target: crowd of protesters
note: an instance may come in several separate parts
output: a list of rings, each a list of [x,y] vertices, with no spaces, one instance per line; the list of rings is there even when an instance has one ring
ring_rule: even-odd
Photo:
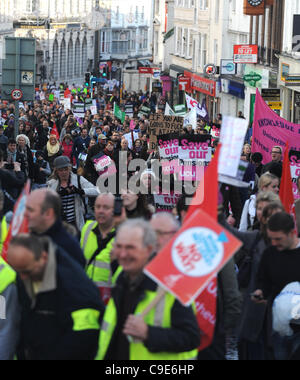
[[[117,89],[110,94],[98,92],[96,113],[87,110],[81,119],[71,109],[65,109],[60,99],[46,100],[55,85],[38,91],[35,101],[22,103],[18,126],[15,120],[14,104],[0,101],[1,121],[0,127],[1,249],[6,238],[14,207],[26,181],[30,178],[32,191],[26,202],[26,212],[30,233],[17,236],[10,242],[6,262],[0,257],[0,294],[6,299],[6,320],[0,318],[0,359],[48,360],[65,359],[77,360],[92,359],[126,360],[130,359],[163,360],[199,359],[218,360],[232,359],[259,360],[300,359],[300,335],[299,314],[287,322],[292,332],[286,336],[273,329],[274,301],[286,286],[300,281],[300,242],[295,231],[295,221],[286,213],[278,195],[281,181],[283,152],[281,147],[273,146],[272,161],[264,166],[262,154],[251,151],[251,139],[249,134],[240,159],[249,163],[244,179],[250,186],[246,189],[220,183],[219,221],[243,242],[244,246],[218,275],[218,308],[214,341],[205,351],[197,352],[201,342],[201,329],[198,325],[194,307],[184,307],[170,294],[166,294],[155,310],[144,317],[140,316],[159,292],[158,285],[143,274],[143,269],[152,258],[164,248],[184,223],[189,195],[182,194],[172,213],[156,211],[152,193],[136,193],[118,183],[116,193],[101,193],[97,181],[108,172],[99,170],[95,162],[105,156],[109,158],[117,173],[137,157],[148,163],[139,181],[148,190],[155,175],[151,168],[152,161],[159,158],[159,152],[149,150],[149,116],[140,112],[144,106],[152,112],[164,113],[165,99],[154,93],[124,93],[121,101]],[[184,134],[211,134],[222,127],[222,117],[219,113],[215,121],[198,120],[197,128],[187,127]],[[132,107],[132,116],[126,115],[123,123],[113,112],[114,104]],[[130,141],[130,124],[133,119],[138,137]],[[298,230],[300,231],[299,200],[296,204]],[[71,89],[73,99],[82,99],[83,95]],[[215,133],[212,140],[213,152],[219,143]],[[125,184],[136,172],[127,171]],[[300,178],[298,178],[298,189],[300,194]],[[67,88],[62,84],[61,92]],[[41,92],[45,100],[40,100]]]

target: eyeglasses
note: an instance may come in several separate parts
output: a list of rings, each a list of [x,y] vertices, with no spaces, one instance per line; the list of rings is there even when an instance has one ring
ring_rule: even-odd
[[[157,230],[155,231],[158,236],[165,236],[177,233],[177,231],[168,231],[170,232]]]
[[[276,153],[276,151],[272,151],[272,154],[280,154],[282,153],[277,151]]]

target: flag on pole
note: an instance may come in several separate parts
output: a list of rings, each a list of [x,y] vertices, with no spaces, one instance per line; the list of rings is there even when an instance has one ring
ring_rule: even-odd
[[[14,208],[14,212],[12,222],[9,229],[7,237],[4,243],[3,248],[1,255],[5,261],[7,258],[7,253],[9,245],[11,239],[19,234],[24,233],[29,233],[28,222],[25,216],[26,204],[28,196],[30,192],[30,180],[28,180]]]
[[[193,199],[185,219],[184,224],[191,218],[197,209],[201,209],[211,216],[215,220],[217,221],[218,211],[218,173],[219,159],[221,148],[220,144],[217,149],[214,157],[206,171]],[[201,351],[209,347],[213,341],[216,321],[217,301],[217,290],[218,286],[217,281],[217,277],[214,278],[197,298],[195,302],[197,311],[197,320],[202,333],[201,344],[198,351]],[[211,318],[205,318],[209,314]]]
[[[118,118],[122,123],[124,123],[126,114],[125,112],[121,111],[120,107],[115,103],[114,104],[114,116]]]
[[[289,145],[287,142],[287,144],[284,156],[283,165],[283,169],[279,195],[282,203],[287,213],[290,214],[295,217],[295,212],[294,203],[295,201],[293,191],[293,185],[291,173],[291,170],[289,154]]]
[[[165,112],[165,116],[176,116],[175,112],[174,112],[168,103],[166,103]]]
[[[50,136],[53,135],[57,138],[58,141],[60,137],[58,132],[56,124],[54,123],[51,131]]]
[[[197,112],[196,108],[193,108],[189,113],[185,115],[184,119],[184,123],[183,125],[185,129],[188,125],[192,125],[192,126],[195,131],[197,128]]]

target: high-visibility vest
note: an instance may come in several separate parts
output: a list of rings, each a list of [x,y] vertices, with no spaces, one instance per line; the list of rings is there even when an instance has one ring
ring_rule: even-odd
[[[2,294],[11,284],[15,283],[16,279],[16,274],[14,270],[0,257],[0,294]]]
[[[153,353],[148,350],[143,343],[133,341],[129,343],[129,352],[130,360],[195,360],[199,350],[195,349],[189,352],[177,353],[169,352]],[[113,298],[111,298],[106,309],[103,320],[100,332],[99,345],[99,349],[96,360],[104,360],[106,354],[117,324],[117,310]],[[171,328],[171,321],[172,309],[176,299],[173,295],[167,293],[157,306],[150,311],[144,319],[145,323],[150,326],[154,326],[164,328]],[[157,296],[157,291],[146,291],[145,297],[137,306],[134,315],[141,315],[148,306]]]
[[[114,238],[109,241],[109,242],[105,248],[97,255],[95,259],[87,268],[87,273],[88,277],[92,280],[97,287],[107,287],[111,288],[113,285],[112,278],[111,265],[111,260],[110,255],[113,248]],[[89,262],[96,251],[98,247],[98,242],[97,237],[93,230],[97,227],[98,223],[94,221],[88,221],[85,225],[82,230],[81,239],[81,247],[84,253],[87,262]]]
[[[1,255],[4,243],[7,237],[8,233],[8,229],[9,229],[6,219],[6,217],[3,217],[0,228],[0,255]]]

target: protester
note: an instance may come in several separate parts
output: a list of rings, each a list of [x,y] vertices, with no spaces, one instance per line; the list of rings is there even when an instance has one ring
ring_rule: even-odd
[[[250,198],[245,204],[242,215],[239,230],[242,231],[246,231],[250,228],[252,228],[255,223],[256,219],[256,201],[257,195],[255,194],[250,197]],[[270,191],[275,194],[279,194],[279,178],[269,173],[265,173],[267,174],[262,175],[258,183],[258,194],[261,192],[266,192]]]
[[[53,172],[54,169],[54,162],[56,158],[62,155],[62,151],[60,143],[57,138],[56,135],[50,135],[49,141],[44,149],[45,160],[49,162],[50,167]]]
[[[97,287],[101,289],[106,288],[110,289],[112,287],[111,252],[112,250],[116,232],[115,227],[114,212],[115,198],[113,194],[100,194],[96,200],[94,208],[96,221],[87,221],[81,232],[81,247],[84,253],[87,262],[86,269],[88,277],[92,280]],[[107,289],[102,290],[102,298],[104,296]]]
[[[243,249],[235,255],[235,259],[238,269],[238,280],[240,289],[243,295],[243,305],[238,332],[240,347],[239,353],[241,360],[265,360],[270,358],[265,339],[264,333],[266,310],[265,305],[256,305],[250,300],[252,292],[256,290],[256,278],[262,255],[265,250],[270,244],[267,233],[267,224],[272,215],[279,212],[283,212],[284,208],[279,200],[279,197],[270,192],[262,193],[258,196],[256,206],[259,225],[256,231],[239,232],[229,227],[231,232],[244,243]],[[273,201],[274,197],[278,197],[276,201]]]
[[[85,267],[85,261],[83,253],[79,245],[78,241],[68,234],[64,228],[63,228],[61,216],[62,212],[62,208],[61,201],[58,195],[55,191],[47,189],[40,189],[32,192],[28,197],[26,204],[26,209],[25,216],[28,221],[28,226],[30,231],[40,236],[47,236],[49,237],[68,254],[83,267]]]
[[[153,215],[150,223],[157,236],[157,252],[161,252],[163,248],[165,248],[174,235],[178,232],[180,228],[180,224],[176,218],[172,214],[164,212],[162,212]]]
[[[3,125],[0,124],[0,148],[3,152],[6,151],[8,145],[8,141],[9,141],[8,137],[4,135],[4,129]]]
[[[61,199],[62,203],[63,220],[70,224],[74,225],[80,232],[85,222],[84,219],[87,213],[86,207],[87,207],[85,197],[97,197],[99,194],[99,190],[94,185],[90,183],[83,177],[72,173],[72,167],[68,157],[63,156],[56,158],[53,164],[54,169],[53,178],[49,180],[48,187],[58,193]]]
[[[33,166],[33,181],[34,183],[31,190],[35,190],[41,188],[46,188],[47,186],[47,182],[48,178],[51,174],[51,171],[49,163],[44,159],[44,152],[42,151],[37,151],[35,155],[36,159],[36,160]]]
[[[99,298],[97,290],[86,276],[82,268],[65,253],[62,248],[54,245],[50,239],[37,237],[32,235],[20,235],[12,239],[8,252],[8,263],[18,272],[17,284],[21,308],[21,334],[20,345],[17,358],[27,360],[93,360],[96,355],[100,324],[103,316],[104,307]]]
[[[21,170],[25,172],[26,177],[32,179],[33,177],[33,156],[30,147],[30,143],[29,138],[25,135],[18,135],[16,139],[18,154],[22,157],[21,162],[22,162],[21,166]],[[20,162],[19,159],[18,162]],[[23,164],[23,169],[22,167]]]
[[[252,300],[258,303],[264,303],[268,302],[269,312],[271,315],[271,310],[274,300],[287,285],[296,282],[300,282],[300,274],[299,270],[300,260],[300,241],[295,232],[295,225],[293,217],[283,212],[272,216],[268,223],[267,230],[268,236],[271,242],[272,246],[266,249],[261,260],[257,278],[257,290],[253,293]],[[268,325],[269,341],[272,345],[274,355],[277,360],[285,360],[288,349],[286,340],[276,333],[272,332],[272,320],[270,315]]]
[[[158,292],[157,284],[143,274],[143,270],[155,251],[156,247],[156,240],[155,233],[147,222],[138,219],[126,222],[120,226],[116,237],[115,254],[124,271],[119,275],[116,286],[112,291],[112,297],[106,309],[100,334],[98,360],[108,359],[113,360],[183,360],[194,359],[197,355],[197,348],[200,343],[200,333],[192,307],[187,308],[181,305],[171,294],[167,293],[159,304],[154,308],[154,312],[146,314],[145,319],[140,315],[156,296]],[[159,313],[161,307],[164,314]]]
[[[0,149],[0,184],[5,197],[4,199],[3,214],[13,210],[17,199],[24,185],[26,180],[25,173],[21,171],[21,167],[20,163],[16,162],[8,166],[3,160],[4,158],[3,153]]]
[[[13,360],[16,350],[17,344],[19,340],[20,320],[20,315],[18,295],[16,285],[16,274],[13,270],[0,256],[0,343],[0,361],[9,360]],[[2,251],[2,246],[7,234],[2,227],[4,223],[6,224],[5,217],[1,224],[1,253]],[[2,213],[4,201],[4,196],[2,192],[0,194],[0,214]]]
[[[143,194],[139,193],[140,194],[134,194],[134,193],[130,191],[122,190],[121,192],[122,194],[123,204],[125,208],[127,217],[129,219],[143,218],[147,220],[150,220],[154,210],[154,208],[149,205],[147,201],[147,197]]]
[[[282,160],[283,152],[282,147],[278,146],[274,146],[272,149],[272,161],[263,166],[262,174],[264,174],[268,172],[275,175],[279,178],[281,179],[282,171]]]

